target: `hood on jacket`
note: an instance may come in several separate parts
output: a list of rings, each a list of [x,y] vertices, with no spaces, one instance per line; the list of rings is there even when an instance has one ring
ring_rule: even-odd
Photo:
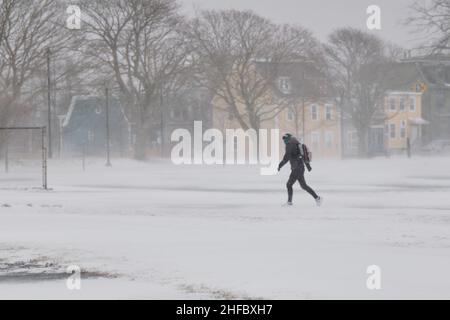
[[[291,137],[288,143],[291,144],[300,144],[299,140],[295,137]]]

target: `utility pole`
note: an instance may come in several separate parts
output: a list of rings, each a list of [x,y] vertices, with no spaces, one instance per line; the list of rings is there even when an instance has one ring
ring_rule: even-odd
[[[42,127],[41,130],[41,138],[42,158],[42,181],[43,189],[46,190],[48,189],[48,179],[47,174],[48,176],[48,170],[47,161],[48,151],[45,145],[46,127]]]
[[[58,145],[58,157],[60,158],[62,157],[63,141],[63,128],[64,118],[66,118],[62,115],[59,115],[58,118],[58,130],[59,134]]]
[[[110,157],[110,133],[109,114],[109,89],[107,84],[105,84],[105,95],[106,101],[105,108],[106,128],[106,166],[109,167],[111,166]]]
[[[51,83],[50,62],[50,48],[47,48],[46,57],[47,55],[47,86],[48,118],[48,123],[47,127],[48,135],[48,158],[52,158],[52,120],[51,99]]]

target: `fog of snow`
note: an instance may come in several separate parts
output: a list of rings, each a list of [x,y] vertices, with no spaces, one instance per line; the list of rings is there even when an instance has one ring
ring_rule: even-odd
[[[450,299],[450,162],[448,157],[380,158],[368,160],[314,161],[312,172],[306,175],[307,181],[325,200],[322,207],[316,207],[313,199],[296,184],[293,207],[281,207],[286,200],[285,184],[290,170],[286,168],[277,176],[260,176],[258,166],[177,166],[165,161],[140,162],[113,159],[113,168],[105,167],[103,159],[88,160],[86,170],[82,172],[80,161],[51,160],[49,164],[49,192],[39,189],[39,173],[32,178],[21,170],[0,174],[0,298],[58,298],[67,299],[98,298],[181,299],[236,298],[269,299],[361,298],[366,299],[404,298]],[[82,268],[81,290],[69,290],[66,286],[66,267],[76,264]],[[381,267],[381,290],[369,290],[366,285],[370,264]]]

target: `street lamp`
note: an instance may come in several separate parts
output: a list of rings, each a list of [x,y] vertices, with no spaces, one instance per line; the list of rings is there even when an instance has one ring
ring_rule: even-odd
[[[58,147],[59,153],[59,157],[60,159],[62,155],[63,141],[63,128],[65,117],[65,115],[58,115],[58,120],[59,136]]]
[[[161,147],[160,145],[161,151],[160,149],[161,154],[161,158],[163,158],[165,153],[164,142],[165,144],[165,131],[164,133],[165,128],[164,109],[164,87],[165,83],[162,79],[161,83],[160,94],[160,126],[161,134],[160,139],[161,137]]]
[[[48,132],[48,157],[52,159],[52,128],[51,99],[51,84],[50,63],[50,48],[47,48],[46,54],[47,62],[47,82],[48,88],[47,86],[48,117],[48,126],[47,124]]]

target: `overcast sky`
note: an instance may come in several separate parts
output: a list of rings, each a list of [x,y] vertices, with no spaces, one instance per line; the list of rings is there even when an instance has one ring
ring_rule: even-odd
[[[411,34],[409,29],[401,24],[409,13],[409,7],[413,0],[179,0],[183,5],[185,13],[192,14],[198,9],[250,9],[263,16],[280,23],[290,23],[299,24],[310,29],[321,40],[325,40],[328,34],[337,27],[350,26],[367,30],[366,23],[367,17],[366,10],[369,5],[378,5],[381,9],[381,19],[382,29],[378,31],[371,31],[386,39],[408,48],[418,44],[417,35]]]

